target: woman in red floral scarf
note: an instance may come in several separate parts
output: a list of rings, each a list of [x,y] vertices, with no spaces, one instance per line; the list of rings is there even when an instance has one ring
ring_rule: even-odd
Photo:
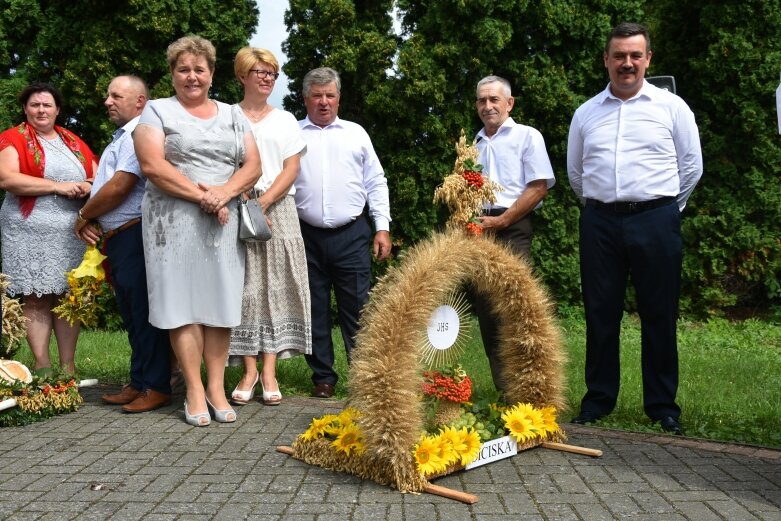
[[[51,310],[68,287],[66,273],[80,263],[86,246],[72,233],[79,211],[90,191],[93,174],[97,167],[96,158],[86,144],[74,134],[55,124],[62,105],[62,95],[51,85],[35,82],[26,87],[18,96],[27,121],[0,134],[0,189],[7,191],[0,212],[0,226],[3,270],[11,279],[8,295],[22,295],[24,300],[24,314],[27,319],[27,339],[35,359],[35,369],[50,368],[49,341],[53,330],[57,340],[60,364],[67,373],[75,374],[74,358],[79,325],[71,326],[66,321],[55,316]]]

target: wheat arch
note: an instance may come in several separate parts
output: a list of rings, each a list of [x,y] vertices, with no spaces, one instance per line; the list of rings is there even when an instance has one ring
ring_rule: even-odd
[[[423,412],[419,396],[421,387],[420,336],[426,331],[432,312],[450,292],[467,282],[471,282],[477,291],[489,295],[499,319],[500,337],[499,356],[503,362],[506,385],[505,401],[509,403],[527,402],[539,407],[552,405],[561,410],[564,405],[562,368],[565,360],[548,296],[525,262],[491,239],[467,236],[457,231],[438,234],[410,249],[401,260],[374,288],[369,305],[364,309],[350,369],[348,403],[362,413],[358,421],[363,434],[366,452],[348,457],[330,450],[327,440],[321,438],[310,443],[293,443],[294,456],[307,462],[336,470],[344,471],[407,491],[422,491],[429,484],[418,470],[413,457],[413,449],[423,429]]]

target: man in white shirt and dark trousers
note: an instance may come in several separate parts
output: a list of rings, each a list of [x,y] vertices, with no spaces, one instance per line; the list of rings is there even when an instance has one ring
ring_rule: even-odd
[[[643,25],[624,22],[613,29],[607,41],[603,59],[611,80],[605,90],[579,107],[574,115],[569,132],[567,162],[569,181],[575,193],[584,203],[580,219],[581,278],[587,329],[585,378],[587,391],[581,402],[581,412],[572,421],[579,424],[591,423],[610,413],[615,406],[620,384],[619,339],[627,281],[630,276],[636,291],[641,334],[644,412],[667,432],[681,435],[680,408],[675,402],[678,384],[678,363],[676,331],[682,262],[681,213],[702,172],[702,159],[698,131],[693,114],[681,98],[643,80],[652,55],[648,31]]]
[[[360,125],[338,118],[341,85],[338,73],[330,68],[318,68],[308,72],[303,79],[303,94],[308,116],[299,122],[308,153],[301,159],[300,174],[295,182],[296,190],[295,197],[307,258],[312,311],[312,354],[305,357],[313,373],[314,397],[331,398],[338,377],[333,368],[334,352],[331,336],[330,293],[333,286],[336,301],[339,323],[348,359],[354,344],[360,311],[368,299],[371,271],[370,245],[372,240],[371,228],[363,212],[367,204],[375,229],[372,250],[378,260],[386,259],[392,249],[389,232],[390,214],[387,181],[368,134]]]
[[[483,165],[483,172],[486,177],[502,186],[503,190],[495,194],[497,202],[483,210],[483,216],[479,217],[483,231],[494,234],[497,240],[507,245],[513,252],[531,262],[532,214],[555,182],[554,176],[542,134],[534,128],[516,123],[509,115],[514,105],[510,84],[506,79],[496,76],[487,76],[478,82],[476,90],[476,108],[484,127],[477,133],[478,162]],[[470,291],[472,303],[480,325],[482,339],[497,390],[503,393],[505,385],[501,377],[501,366],[498,359],[498,319],[487,296]]]
[[[105,103],[110,120],[119,127],[101,157],[90,199],[80,211],[75,226],[75,233],[87,243],[94,245],[102,238],[110,269],[110,276],[118,308],[131,345],[130,382],[117,393],[101,396],[104,402],[121,406],[126,413],[137,413],[151,411],[166,405],[171,401],[171,350],[168,331],[159,329],[150,324],[148,318],[148,296],[142,236],[141,205],[146,181],[136,157],[132,135],[149,96],[145,83],[137,76],[118,76],[110,83]]]

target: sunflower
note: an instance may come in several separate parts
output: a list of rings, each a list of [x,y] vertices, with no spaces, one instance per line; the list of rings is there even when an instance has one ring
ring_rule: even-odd
[[[560,432],[560,428],[556,420],[556,408],[551,406],[540,409],[543,419],[543,426],[542,431],[545,436],[554,435]]]
[[[438,454],[440,453],[439,443],[433,437],[423,436],[418,444],[414,447],[414,455],[419,471],[424,475],[431,475],[444,470],[445,466]]]
[[[535,425],[535,420],[542,424],[542,416],[538,412],[535,416],[533,407],[528,404],[517,404],[516,406],[508,410],[502,414],[502,419],[505,423],[506,428],[510,431],[510,435],[514,437],[518,443],[523,443],[537,437],[538,429]]]
[[[356,424],[350,423],[342,428],[336,438],[331,445],[338,451],[344,452],[348,457],[353,451],[359,454],[365,451],[365,446],[362,439],[362,433]]]
[[[450,440],[441,433],[433,437],[435,442],[438,444],[438,450],[437,455],[442,461],[442,465],[446,467],[455,462],[458,461],[458,456]]]
[[[325,415],[320,418],[313,418],[309,428],[303,433],[299,435],[300,438],[307,441],[315,439],[324,436],[328,431],[331,424],[338,418],[334,415]]]
[[[346,425],[355,421],[360,415],[360,411],[359,411],[353,407],[347,407],[340,413],[337,418],[342,425]]]
[[[473,429],[464,427],[457,432],[459,439],[458,446],[454,448],[460,459],[460,462],[463,466],[475,460],[478,456],[481,445],[481,440],[479,434]]]

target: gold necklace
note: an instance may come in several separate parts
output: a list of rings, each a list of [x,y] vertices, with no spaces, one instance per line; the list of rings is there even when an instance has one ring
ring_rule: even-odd
[[[259,113],[257,113],[239,104],[242,109],[252,122],[256,122],[260,121],[265,114],[271,109],[271,105],[267,104],[261,109]]]

